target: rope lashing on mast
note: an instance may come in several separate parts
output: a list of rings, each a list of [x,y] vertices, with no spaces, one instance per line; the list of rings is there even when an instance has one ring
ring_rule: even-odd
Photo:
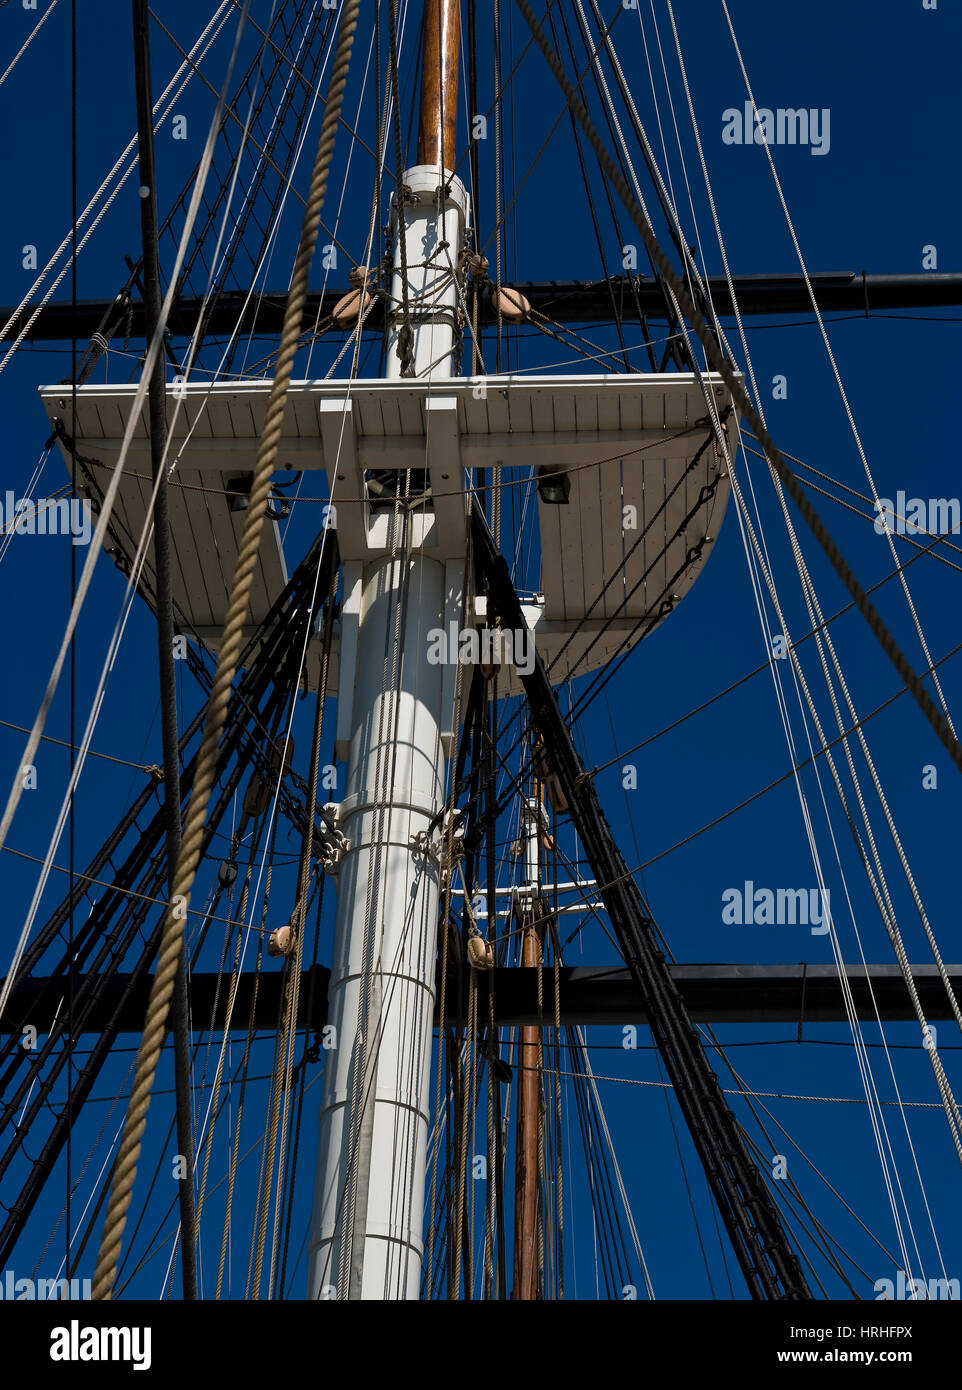
[[[186,910],[199,861],[205,815],[213,786],[217,751],[243,640],[243,627],[258,560],[261,533],[266,512],[305,301],[357,21],[360,0],[345,0],[314,168],[285,312],[283,333],[254,472],[243,537],[238,555],[215,679],[209,700],[196,778],[186,820],[171,904],[165,921],[140,1052],[101,1239],[92,1293],[94,1299],[109,1299],[114,1283],[127,1211],[130,1204],[150,1096],[163,1039],[186,922]]]
[[[958,769],[962,772],[962,746],[858,581],[771,436],[728,358],[724,357],[709,326],[661,246],[651,224],[620,172],[601,138],[527,0],[515,0],[575,116],[594,149],[602,169],[615,188],[644,241],[647,252],[668,285],[701,344],[710,368],[722,377],[740,414],[747,420],[767,458],[881,646]]]

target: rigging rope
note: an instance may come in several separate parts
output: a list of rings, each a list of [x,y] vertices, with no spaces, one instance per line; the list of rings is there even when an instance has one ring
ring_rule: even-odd
[[[594,149],[603,168],[619,194],[644,241],[649,254],[663,276],[699,340],[710,367],[722,377],[740,413],[747,419],[766,456],[884,651],[889,658],[957,767],[962,771],[962,746],[860,585],[765,426],[730,361],[724,358],[703,316],[657,240],[652,227],[604,145],[588,113],[575,92],[527,0],[516,0],[543,54]]]
[[[297,1027],[298,1005],[308,905],[308,892],[312,858],[315,817],[309,812],[298,872],[297,899],[290,923],[296,934],[296,946],[293,960],[289,960],[281,1029],[277,1049],[277,1066],[269,1138],[271,1154],[268,1164],[268,1178],[271,1173],[280,1099],[284,1096],[279,1152],[277,1161],[279,1173],[268,1287],[273,1290],[282,1194],[280,1184],[285,1169],[294,1039]],[[309,777],[308,807],[312,809],[316,801],[325,699],[325,684],[329,655],[332,613],[338,573],[332,565],[327,607],[325,647],[316,704]],[[262,1229],[258,1233],[258,1254],[254,1273],[253,1298],[259,1298],[264,1239],[269,1202],[265,1194]],[[286,1054],[281,1064],[281,1051]]]
[[[857,735],[888,825],[945,988],[957,1021],[962,1025],[962,1015],[926,915],[869,752],[862,727],[863,722],[858,719],[829,633],[827,629],[784,497],[780,479],[776,476],[775,484],[798,572],[824,675],[843,744],[845,754],[878,877],[878,882],[869,867],[864,847],[852,823],[833,758],[828,753],[828,763],[842,807],[851,829],[881,915],[891,940],[925,1037],[927,1027],[895,918],[895,913],[888,892],[856,772],[851,756],[845,731],[834,688],[830,679],[823,649],[823,636],[852,722],[852,729]],[[728,287],[734,308],[751,381],[757,395],[754,371],[735,294],[703,149],[695,115],[679,38],[670,1],[668,7],[674,35],[677,54],[708,197],[722,258]],[[747,530],[783,632],[788,640],[788,630],[774,586],[769,567],[759,545],[741,495],[737,480],[733,472],[732,483],[738,503],[743,513]],[[933,1068],[951,1132],[961,1160],[962,1154],[958,1132],[959,1112],[940,1061],[933,1049],[929,1049]],[[824,751],[828,747],[796,653],[790,643],[790,652],[796,679],[800,685]],[[766,146],[769,161],[785,214],[811,295],[811,288],[791,221],[769,151]],[[815,311],[843,399],[848,411],[848,404],[816,304]],[[896,562],[896,569],[914,616],[914,610],[902,570],[889,536],[890,549]],[[850,411],[847,412],[874,495],[875,489]],[[945,710],[945,705],[938,679],[933,670],[933,678]],[[747,84],[747,76],[742,63],[742,72]],[[924,651],[928,650],[920,633]],[[760,408],[759,413],[764,421],[764,415]],[[731,30],[731,21],[725,10]],[[720,339],[725,340],[719,329]],[[738,49],[732,29],[732,37]],[[865,1064],[870,1074],[866,1057]],[[793,764],[797,761],[793,753]],[[847,985],[843,980],[843,991]]]
[[[30,306],[32,298],[74,238],[69,232],[6,323],[0,329],[0,339],[5,338],[25,310]],[[68,272],[73,258],[73,253],[33,312],[0,362],[1,373]],[[201,57],[209,50],[229,18],[231,0],[222,0],[217,10],[195,44],[192,53],[196,53],[206,41]],[[85,221],[108,188],[112,179],[136,146],[136,134],[130,141],[77,220],[78,227]],[[137,160],[132,159],[115,187],[76,247],[75,254],[82,250],[114,201],[135,167]],[[165,109],[157,119],[154,126],[155,132],[184,90],[193,74],[188,72]],[[187,64],[183,63],[154,106],[155,114],[159,111],[183,74]]]
[[[281,349],[267,407],[241,543],[195,780],[178,863],[174,897],[166,919],[145,1025],[144,1037],[98,1256],[92,1297],[109,1299],[114,1282],[124,1226],[131,1197],[147,1109],[174,982],[174,975],[184,928],[181,904],[187,905],[197,867],[203,823],[213,783],[214,764],[242,640],[244,622],[258,556],[260,539],[280,437],[284,410],[334,144],[336,124],[345,87],[360,0],[346,0],[339,24],[336,52],[308,202],[284,318]]]
[[[250,0],[245,0],[218,105],[206,141],[172,273],[172,283],[165,298],[157,329],[147,351],[141,378],[128,417],[118,458],[102,503],[98,520],[61,642],[22,761],[31,762],[44,727],[103,544],[129,450],[155,364],[161,352],[164,331],[174,296],[175,285],[186,251],[211,165],[220,109],[224,103],[240,41],[244,19]],[[0,990],[0,1015],[5,1007],[21,961],[65,819],[83,764],[83,757],[75,764],[35,895],[16,946],[11,967]],[[138,545],[135,564],[128,578],[121,615],[116,624],[84,736],[84,746],[88,745],[101,708],[102,694],[132,603],[135,581],[144,562],[150,530],[150,512],[148,508]],[[0,825],[0,846],[3,846],[22,794],[23,778],[15,776]],[[62,272],[61,280],[73,263],[72,257]],[[71,457],[82,461],[71,444]],[[155,496],[160,482],[159,476],[154,486]]]
[[[737,40],[726,0],[721,1],[740,68],[756,119],[756,133],[761,129],[763,146],[824,345],[859,455],[872,492],[874,503],[885,524],[885,533],[893,560],[897,563],[898,559],[892,534],[882,511],[874,481],[823,320],[767,140],[761,124],[741,50]],[[925,659],[931,667],[931,657],[906,579],[900,574],[900,580]],[[958,749],[954,727],[938,677],[933,672],[933,681],[945,718],[945,725]]]
[[[55,10],[60,0],[52,0],[52,2],[31,31],[19,50],[0,77],[0,85],[2,85],[48,19]]]

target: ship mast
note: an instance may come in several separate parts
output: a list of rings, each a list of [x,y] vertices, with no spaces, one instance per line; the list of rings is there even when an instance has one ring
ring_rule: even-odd
[[[417,155],[418,165],[442,165],[447,170],[453,170],[456,162],[456,143],[458,80],[458,65],[460,53],[460,5],[458,0],[424,0],[423,17],[423,51]]]
[[[196,964],[212,920],[240,928],[230,895],[242,842],[272,870],[275,840],[260,845],[267,802],[305,836],[295,925],[270,935],[303,931],[304,865],[340,875],[332,972],[295,956],[284,973],[233,974],[223,1020],[224,971],[190,971],[191,1002],[174,1034],[186,1291],[193,1239],[188,1033],[247,1032],[242,1085],[256,1029],[320,1029],[325,990],[330,1008],[309,1277],[314,1298],[417,1298],[421,1279],[435,964],[442,888],[451,878],[454,792],[444,790],[464,702],[472,773],[456,786],[488,851],[488,942],[449,983],[441,1025],[471,1045],[448,1049],[448,1077],[459,1128],[476,1114],[474,1080],[486,1064],[491,1098],[506,1075],[516,1094],[513,1298],[536,1299],[562,1286],[560,1053],[551,1129],[543,1102],[543,964],[549,934],[555,968],[554,1026],[628,1022],[648,1027],[752,1298],[808,1299],[809,1281],[764,1172],[765,1154],[742,1128],[711,1065],[698,1022],[756,1021],[833,1021],[904,1019],[906,979],[920,1023],[952,1017],[960,966],[845,966],[668,965],[653,917],[615,841],[572,731],[603,683],[563,711],[555,687],[607,664],[612,674],[694,583],[720,522],[734,473],[722,433],[744,390],[727,361],[704,373],[680,347],[680,303],[713,362],[712,315],[905,308],[962,303],[962,275],[710,277],[692,304],[650,226],[636,180],[629,188],[526,0],[518,2],[607,178],[649,247],[654,274],[515,286],[474,304],[478,322],[499,322],[523,303],[530,323],[626,322],[628,298],[643,327],[651,370],[612,372],[562,376],[458,376],[466,265],[482,280],[483,257],[469,256],[469,201],[455,170],[460,21],[458,0],[424,0],[417,164],[397,160],[387,285],[315,292],[308,314],[333,324],[386,334],[385,380],[332,379],[295,383],[283,438],[285,463],[326,470],[337,548],[322,534],[287,583],[277,525],[265,528],[239,679],[231,694],[199,854],[207,861],[247,771],[252,778],[193,951]],[[328,16],[303,4],[277,7],[292,23],[265,39],[227,109],[245,105],[245,139],[178,274],[185,291],[203,269],[204,296],[172,295],[166,338],[190,338],[189,361],[220,332],[234,343],[212,380],[166,386],[162,364],[150,384],[150,432],[119,440],[141,387],[86,383],[112,338],[154,337],[162,316],[158,236],[177,226],[196,174],[157,228],[145,0],[134,0],[144,257],[115,301],[27,303],[0,312],[22,339],[60,341],[97,332],[69,377],[41,394],[72,481],[113,514],[104,543],[158,614],[164,689],[172,688],[173,618],[195,644],[180,654],[204,691],[214,681],[198,649],[222,642],[246,499],[273,384],[261,375],[238,381],[230,355],[243,335],[279,331],[287,316],[285,295],[230,289],[248,215],[271,247],[282,203],[262,223],[254,209],[269,197],[268,168],[290,188],[302,142],[285,139],[291,125],[306,131],[325,63]],[[12,1253],[59,1162],[72,1131],[121,1033],[142,1028],[162,923],[149,927],[180,838],[176,790],[194,800],[203,710],[177,740],[176,708],[167,702],[163,769],[142,768],[151,778],[15,964],[0,1029],[6,1126],[0,1168],[22,1184],[0,1227],[0,1268]],[[346,765],[345,798],[316,822],[314,784],[287,788],[278,739],[299,684],[321,687],[336,656],[337,755]],[[627,969],[563,967],[557,923],[543,891],[562,851],[547,837],[544,792],[578,837],[578,892],[592,885],[600,900],[577,910],[606,913]],[[506,731],[482,693],[481,670],[468,701],[459,679],[457,627],[538,636],[537,661],[504,660],[505,698],[527,697],[533,771],[513,772],[495,746]],[[467,590],[467,469],[499,466],[504,453],[539,514],[542,592],[521,599],[523,511],[513,566],[487,528],[482,503],[470,515],[477,592]],[[495,784],[495,760],[522,791],[523,875],[513,894],[521,971],[497,965],[495,828],[509,819]],[[255,1215],[258,1244],[251,1296],[260,1297],[263,1236],[274,1206],[269,1292],[284,1294],[298,1144],[276,1156],[272,1117]],[[501,1104],[490,1104],[485,1296],[506,1292]],[[248,136],[268,110],[274,117],[221,268],[208,274],[207,236],[233,207]],[[472,1296],[465,1153],[448,1144],[462,1187],[448,1232],[447,1297]],[[242,1128],[229,1098],[211,1111],[198,1212],[222,1109],[233,1147],[216,1295],[221,1294]],[[279,102],[266,79],[252,108],[246,96],[269,48],[300,77]],[[67,1205],[67,1278],[75,1277],[107,1189],[74,1223]],[[297,1137],[310,1048],[273,1069],[272,1116],[298,1073]],[[614,51],[603,41],[670,226],[668,198]],[[820,523],[811,527],[856,600],[857,584]],[[470,946],[481,946],[469,903],[478,855],[471,848],[463,890]],[[557,1218],[549,1229],[545,1153],[555,1140]],[[661,371],[644,320],[651,312],[669,325]],[[168,472],[176,565],[161,560]],[[23,1037],[49,1003],[53,1021],[36,1055]],[[155,575],[132,552],[155,518]],[[394,131],[398,131],[396,0],[390,0]],[[487,981],[488,1051],[478,1057],[477,1003]],[[518,1030],[515,1075],[500,1057],[500,1028]],[[644,512],[651,535],[628,544],[626,513]],[[335,649],[332,578],[339,563],[344,587]],[[91,909],[64,949],[63,929],[87,895]],[[164,467],[166,388],[176,466]],[[930,1049],[954,1138],[953,1097]],[[308,653],[325,593],[323,652]],[[596,1201],[591,1130],[585,1126],[590,1198]],[[428,653],[437,631],[451,643],[437,665]],[[25,1142],[33,1124],[44,1131],[33,1158]],[[70,1096],[60,1107],[55,1089],[66,1067]],[[837,1259],[805,1230],[854,1294]],[[623,596],[593,618],[613,584]],[[162,481],[153,509],[141,483]]]
[[[384,402],[402,399],[404,377],[432,383],[424,401],[426,452],[386,454],[379,461],[378,506],[373,506],[355,455],[351,396],[321,403],[321,429],[346,476],[355,478],[362,502],[338,526],[343,586],[338,695],[338,755],[347,761],[345,793],[338,812],[347,848],[340,870],[328,1017],[337,1045],[327,1054],[310,1251],[311,1298],[416,1299],[420,1293],[437,931],[440,894],[446,760],[456,737],[457,651],[443,665],[428,662],[429,632],[461,626],[468,536],[465,502],[450,480],[461,476],[457,456],[457,399],[442,392],[460,348],[457,270],[469,220],[468,193],[454,173],[460,27],[458,0],[425,0],[418,164],[402,173],[392,208],[393,278],[386,326],[387,362]],[[435,499],[411,508],[415,474],[411,464],[424,466]]]
[[[541,1137],[541,1022],[521,1027],[519,1033],[515,1169],[514,1266],[513,1299],[531,1301],[543,1297],[539,1237],[543,1219],[540,1163]],[[522,813],[525,882],[518,896],[521,931],[521,968],[541,968],[544,937],[544,907],[541,892],[541,852],[547,821],[543,800],[543,784],[536,773],[531,795],[524,798]]]

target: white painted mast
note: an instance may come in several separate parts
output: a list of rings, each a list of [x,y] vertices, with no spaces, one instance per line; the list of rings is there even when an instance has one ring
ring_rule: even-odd
[[[310,1298],[418,1299],[421,1277],[440,874],[436,860],[415,845],[443,809],[447,756],[454,740],[456,665],[428,663],[429,631],[462,622],[467,532],[465,501],[440,499],[405,516],[405,505],[372,514],[361,502],[361,521],[338,526],[344,590],[338,694],[338,754],[347,760],[345,795],[338,812],[347,847],[340,869],[328,1016],[337,1044],[327,1052],[309,1261]],[[388,328],[387,379],[415,376],[440,385],[451,376],[459,343],[457,269],[469,219],[469,195],[453,173],[460,13],[456,0],[424,6],[424,62],[419,163],[403,173],[404,203],[392,209],[394,271]],[[379,468],[427,467],[433,492],[454,493],[461,487],[457,445],[457,399],[440,391],[425,395],[427,454],[384,454]],[[350,398],[322,402],[321,430],[359,477]],[[433,843],[443,843],[443,824],[434,829]]]

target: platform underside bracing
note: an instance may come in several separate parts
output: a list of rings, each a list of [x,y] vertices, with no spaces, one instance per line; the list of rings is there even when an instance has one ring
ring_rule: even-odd
[[[542,468],[568,475],[569,499],[561,506],[538,501],[541,539],[541,589],[525,595],[524,613],[554,683],[602,667],[626,643],[633,646],[684,597],[702,569],[718,534],[730,489],[724,458],[715,443],[704,388],[712,391],[718,416],[728,405],[727,392],[715,378],[671,373],[528,378],[510,377],[300,382],[291,385],[277,469],[305,471],[302,505],[336,529],[341,560],[366,561],[386,552],[389,515],[370,505],[368,473],[390,467],[422,470],[431,493],[415,512],[416,541],[427,555],[448,560],[452,537],[461,529],[473,469],[502,467],[507,488],[522,486]],[[244,517],[236,499],[255,460],[270,383],[258,381],[169,386],[170,480],[174,598],[188,634],[217,647]],[[77,447],[103,489],[118,458],[135,387],[97,385],[77,391]],[[150,497],[149,441],[143,419],[136,426],[115,505],[117,521],[132,537],[140,536]],[[251,629],[263,617],[287,580],[277,521],[266,526],[251,602]],[[51,421],[65,413],[62,387],[46,387],[40,394]],[[500,694],[521,693],[516,674],[507,667]],[[335,649],[328,689],[337,690],[338,656]],[[309,682],[317,681],[317,662],[310,662]],[[472,617],[484,623],[483,604]]]

